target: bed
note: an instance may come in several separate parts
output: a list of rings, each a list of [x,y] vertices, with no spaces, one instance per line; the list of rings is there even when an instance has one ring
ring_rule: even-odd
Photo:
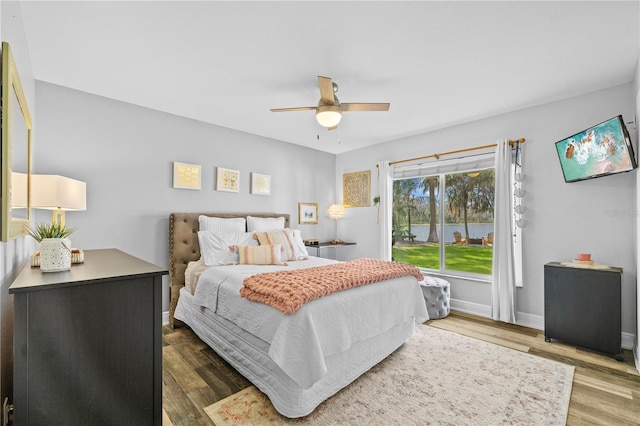
[[[185,272],[189,269],[187,281],[193,281],[192,268],[201,257],[198,236],[200,216],[220,218],[245,218],[283,219],[285,228],[289,228],[289,215],[270,213],[218,214],[217,213],[171,213],[169,230],[170,326],[177,327],[186,324],[210,347],[270,398],[276,410],[286,417],[295,418],[309,414],[322,402],[347,385],[398,348],[411,336],[415,324],[427,320],[428,316],[418,281],[415,277],[399,277],[337,292],[309,302],[292,315],[286,315],[270,306],[240,297],[239,292],[244,278],[265,271],[265,266],[251,264],[211,266],[202,269],[195,287],[185,287]],[[305,260],[288,261],[285,265],[270,265],[267,270],[292,270],[331,264],[337,261],[310,256]]]

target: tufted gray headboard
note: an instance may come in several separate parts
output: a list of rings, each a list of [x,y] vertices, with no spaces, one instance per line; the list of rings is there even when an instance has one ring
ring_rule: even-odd
[[[203,215],[213,217],[228,218],[245,217],[249,216],[262,217],[285,217],[285,227],[290,227],[290,214],[264,213],[201,213],[183,212],[181,213],[171,213],[169,220],[169,267],[170,289],[170,300],[169,321],[172,328],[183,325],[179,320],[174,319],[174,312],[178,301],[180,289],[185,286],[185,272],[188,262],[200,260],[200,251],[197,233],[199,229],[198,216]]]

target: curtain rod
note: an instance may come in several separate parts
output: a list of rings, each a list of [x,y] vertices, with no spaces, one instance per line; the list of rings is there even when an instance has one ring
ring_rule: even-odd
[[[446,155],[450,155],[477,150],[492,148],[497,146],[497,144],[491,144],[469,148],[452,151],[440,153],[424,156],[407,159],[394,161],[389,163],[391,165],[408,162],[432,158],[438,159],[442,156]],[[509,143],[512,147],[517,143],[524,143],[526,138],[521,138],[516,140],[510,140]]]

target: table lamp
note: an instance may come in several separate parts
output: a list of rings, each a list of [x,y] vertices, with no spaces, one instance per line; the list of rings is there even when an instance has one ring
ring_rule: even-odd
[[[345,209],[343,205],[341,204],[333,204],[329,206],[328,213],[328,217],[331,219],[336,220],[336,222],[341,219],[344,218],[345,214]],[[342,240],[334,240],[330,242],[333,244],[342,244]]]
[[[57,175],[32,175],[31,207],[41,209],[52,210],[52,223],[59,223],[61,227],[65,227],[65,211],[82,211],[86,210],[86,183],[81,181]]]

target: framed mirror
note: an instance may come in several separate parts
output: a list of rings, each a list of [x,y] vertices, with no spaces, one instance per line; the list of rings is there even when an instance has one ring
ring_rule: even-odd
[[[8,43],[2,42],[2,112],[0,120],[1,130],[1,160],[2,168],[0,176],[1,198],[1,218],[0,241],[8,241],[26,233],[26,227],[30,221],[31,150],[32,121],[15,62]]]

